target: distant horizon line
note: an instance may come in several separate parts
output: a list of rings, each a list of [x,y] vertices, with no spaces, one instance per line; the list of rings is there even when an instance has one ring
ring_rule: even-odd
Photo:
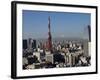
[[[65,39],[77,39],[88,40],[88,38],[84,38],[76,37],[56,37],[51,39],[62,39],[60,38]],[[47,38],[33,38],[32,37],[28,38],[22,38],[24,39],[28,39],[32,38],[30,39],[37,39],[35,40],[44,39],[49,39]]]

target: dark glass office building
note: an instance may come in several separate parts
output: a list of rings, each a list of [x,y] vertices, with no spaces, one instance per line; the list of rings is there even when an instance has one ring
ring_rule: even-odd
[[[27,41],[25,38],[23,41],[23,49],[27,49],[28,48]]]

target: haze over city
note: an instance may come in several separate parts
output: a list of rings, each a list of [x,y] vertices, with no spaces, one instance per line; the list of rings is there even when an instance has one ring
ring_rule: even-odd
[[[88,33],[85,32],[85,28],[88,27],[86,26],[91,24],[90,22],[91,18],[90,20],[91,15],[88,13],[78,13],[62,12],[54,12],[40,11],[24,10],[23,11],[23,39],[34,38],[34,39],[45,38],[45,39],[48,38],[48,18],[50,15],[50,20],[51,30],[52,38],[84,38],[82,37],[88,38]]]

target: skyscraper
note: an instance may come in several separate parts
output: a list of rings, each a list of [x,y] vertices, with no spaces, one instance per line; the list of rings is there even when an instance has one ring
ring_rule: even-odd
[[[33,41],[32,44],[32,48],[34,48],[35,50],[36,46],[36,40],[31,40]]]
[[[27,41],[25,38],[23,41],[23,49],[27,49],[28,48]]]
[[[90,25],[86,26],[88,27],[88,30],[89,42],[91,42],[91,30]]]
[[[31,49],[32,47],[32,42],[33,42],[31,38],[29,38],[28,41],[28,49]]]

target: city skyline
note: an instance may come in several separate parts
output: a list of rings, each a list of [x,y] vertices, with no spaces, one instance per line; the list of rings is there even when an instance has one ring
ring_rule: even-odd
[[[91,18],[90,20],[91,15],[88,13],[78,13],[62,12],[55,12],[39,11],[23,10],[23,30],[22,28],[23,32],[22,30],[23,34],[23,39],[33,38],[36,39],[43,38],[47,39],[48,37],[48,18],[50,15],[51,25],[50,23],[51,27],[51,33],[53,38],[60,38],[58,37],[63,38],[84,38],[82,37],[88,38],[88,34],[84,32],[84,30],[89,24],[90,26],[90,22]]]

